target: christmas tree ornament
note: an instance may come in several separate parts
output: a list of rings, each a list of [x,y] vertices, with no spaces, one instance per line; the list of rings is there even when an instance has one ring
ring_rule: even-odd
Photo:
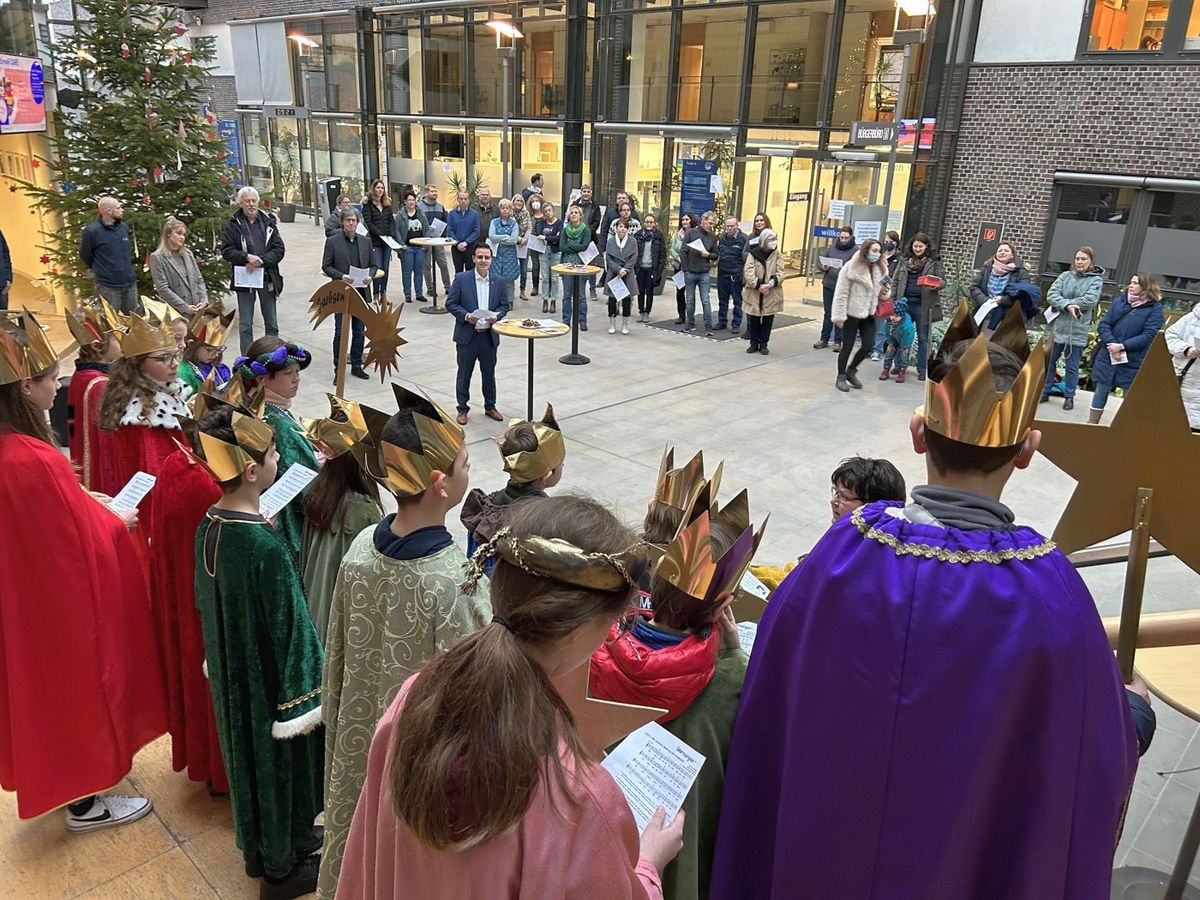
[[[177,36],[181,36],[186,33],[187,29],[181,13],[177,19],[174,30],[174,32]]]
[[[36,169],[40,167],[41,163],[39,159],[33,158],[30,163],[32,168]]]
[[[120,55],[124,58],[128,59],[131,55],[129,46],[123,35],[120,46]]]
[[[151,204],[151,199],[148,194],[143,194],[141,198],[141,204],[146,207],[149,207]]]
[[[10,185],[9,188],[10,192],[15,193],[18,191],[18,187],[15,185]]]
[[[44,265],[48,265],[51,260],[50,256],[44,253],[40,258],[40,262]]]
[[[221,183],[226,185],[229,183],[229,179],[226,175],[222,174],[220,178]],[[15,190],[15,188],[12,189]]]
[[[177,134],[181,142],[186,140],[186,131],[185,124],[182,118],[179,118],[177,126]]]
[[[190,53],[185,52],[183,58],[184,64],[192,64],[192,58]]]
[[[64,193],[72,193],[75,189],[75,184],[70,181],[63,181],[61,185],[61,191]]]
[[[186,196],[185,195],[184,201],[185,205],[191,205],[192,199],[190,195]]]
[[[143,80],[146,84],[150,82],[152,77],[150,67],[146,66],[143,72]]]
[[[163,168],[160,166],[155,166],[152,172],[153,178],[155,182],[161,184],[165,182],[165,174]]]
[[[130,179],[130,185],[133,187],[137,187],[140,183],[140,179],[135,176]]]

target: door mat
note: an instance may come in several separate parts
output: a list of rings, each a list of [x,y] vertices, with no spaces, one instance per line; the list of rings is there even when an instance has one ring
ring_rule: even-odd
[[[698,316],[697,321],[697,330],[692,332],[683,332],[687,324],[676,324],[674,318],[648,323],[652,327],[712,341],[726,341],[744,338],[746,322],[743,320],[741,333],[735,336],[728,328],[714,331],[712,336],[706,337],[702,320]],[[814,318],[780,314],[775,315],[772,334],[786,327],[818,321]]]

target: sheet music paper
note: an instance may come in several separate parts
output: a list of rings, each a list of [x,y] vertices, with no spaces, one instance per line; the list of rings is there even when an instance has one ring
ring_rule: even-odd
[[[316,477],[317,472],[299,463],[294,463],[275,483],[272,487],[263,492],[260,497],[260,514],[267,518],[272,518],[284,508]]]
[[[686,275],[682,270],[673,274],[672,280],[676,288],[681,290],[685,288],[686,284]]]
[[[140,470],[122,488],[109,504],[112,510],[122,513],[129,513],[136,509],[142,500],[156,484],[156,477]]]
[[[599,251],[594,241],[588,244],[588,247],[580,253],[580,259],[585,265],[589,265],[599,254]]]
[[[398,251],[402,249],[400,244],[393,238],[384,234],[381,239],[384,243],[394,251]]]
[[[621,788],[634,816],[639,832],[645,829],[659,805],[666,809],[665,825],[670,823],[678,812],[705,761],[705,757],[653,721],[629,735],[602,763]]]
[[[431,237],[442,237],[446,231],[447,225],[446,221],[439,219],[435,219],[430,222]]]
[[[759,623],[755,622],[738,622],[737,627],[741,647],[749,656],[752,652],[757,633]]]
[[[606,282],[613,296],[617,300],[622,300],[630,296],[630,291],[624,280],[624,279],[613,277]]]
[[[234,266],[234,287],[246,289],[262,289],[264,286],[264,267],[256,267],[252,269],[245,266]]]

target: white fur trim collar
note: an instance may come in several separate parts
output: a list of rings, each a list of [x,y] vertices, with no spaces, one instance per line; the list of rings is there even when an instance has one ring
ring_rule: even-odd
[[[140,396],[133,396],[120,420],[120,425],[143,425],[173,429],[179,429],[179,422],[175,419],[176,414],[190,416],[188,408],[176,393],[162,390],[157,390],[154,396],[154,406],[148,415],[143,412]]]

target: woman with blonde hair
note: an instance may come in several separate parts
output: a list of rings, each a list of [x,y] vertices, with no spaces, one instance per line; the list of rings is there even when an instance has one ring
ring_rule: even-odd
[[[383,237],[395,238],[397,234],[396,220],[386,188],[385,182],[378,178],[371,182],[369,194],[362,205],[362,223],[371,239],[373,260],[375,268],[383,273],[371,281],[374,298],[378,301],[387,302],[386,293],[390,260],[393,250],[384,242]]]
[[[150,267],[156,294],[181,315],[189,319],[206,307],[208,302],[205,283],[193,254],[185,245],[188,234],[188,225],[170,215],[163,224],[159,244],[150,257]]]
[[[520,273],[520,296],[522,300],[528,300],[527,288],[528,278],[528,253],[521,253],[520,248],[526,246],[531,225],[531,218],[527,209],[525,200],[522,194],[518,193],[512,197],[513,215],[519,226],[518,256]]]
[[[838,372],[835,385],[839,391],[848,392],[850,388],[861,389],[862,385],[857,376],[857,368],[874,345],[875,316],[879,301],[890,292],[885,280],[887,272],[880,240],[870,239],[864,241],[848,262],[839,269],[832,300],[831,322],[842,331],[843,339],[838,356]],[[861,335],[862,345],[855,351],[856,338]]]

